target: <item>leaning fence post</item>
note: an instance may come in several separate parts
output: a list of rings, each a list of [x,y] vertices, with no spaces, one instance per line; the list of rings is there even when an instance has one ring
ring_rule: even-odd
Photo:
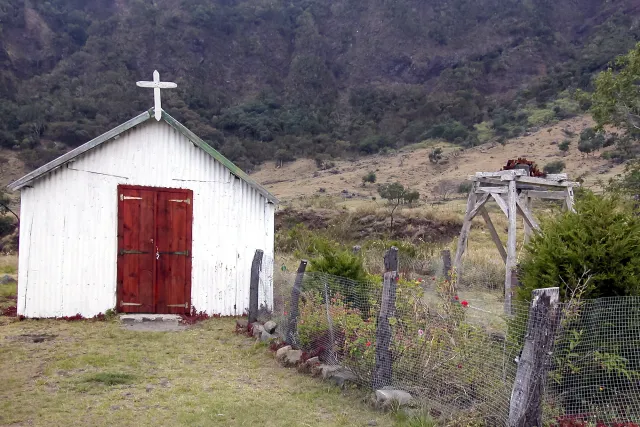
[[[558,317],[559,287],[551,288],[537,289],[532,292],[532,301],[529,312],[523,349],[518,362],[518,366],[511,396],[508,423],[508,427],[542,427],[542,404],[548,356],[553,346]]]
[[[441,252],[441,253],[443,261],[443,272],[445,280],[450,280],[451,278],[451,271],[452,267],[451,254],[450,250],[446,249],[442,251]]]
[[[377,389],[391,385],[392,375],[392,357],[390,349],[391,335],[392,333],[389,318],[395,316],[396,285],[398,277],[398,249],[393,247],[384,255],[385,272],[383,278],[383,285],[381,306],[377,321],[375,356],[375,366],[372,378],[372,388]]]
[[[249,310],[248,323],[250,324],[257,321],[258,309],[259,276],[263,257],[263,251],[258,248],[255,252],[254,257],[252,262],[250,278],[250,293]]]
[[[297,327],[297,323],[299,315],[299,300],[303,279],[307,264],[307,260],[301,260],[294,283],[291,294],[291,304],[285,339],[287,344],[292,345],[295,343],[295,338]]]

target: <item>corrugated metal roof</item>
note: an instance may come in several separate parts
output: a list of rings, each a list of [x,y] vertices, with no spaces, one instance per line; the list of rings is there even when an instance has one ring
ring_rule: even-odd
[[[118,126],[90,141],[63,155],[8,185],[7,188],[13,191],[17,190],[31,183],[42,176],[52,171],[94,148],[118,136],[124,132],[154,117],[154,110],[153,108]],[[263,187],[252,179],[243,171],[233,163],[162,109],[162,119],[169,125],[185,136],[196,146],[200,148],[223,165],[234,175],[241,179],[254,188],[268,200],[275,204],[279,203],[278,199],[270,193]]]

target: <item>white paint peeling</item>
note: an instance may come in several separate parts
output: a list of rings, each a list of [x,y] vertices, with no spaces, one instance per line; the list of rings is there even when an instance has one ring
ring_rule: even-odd
[[[55,317],[81,314],[87,318],[116,306],[118,184],[189,189],[193,191],[193,217],[192,270],[192,306],[209,314],[238,315],[248,309],[250,267],[255,249],[265,250],[265,261],[273,261],[275,206],[254,188],[235,176],[221,164],[163,121],[148,121],[74,159],[73,169],[65,165],[48,173],[22,189],[18,299],[18,313],[30,317]],[[261,279],[260,302],[272,307],[272,280],[268,274]]]

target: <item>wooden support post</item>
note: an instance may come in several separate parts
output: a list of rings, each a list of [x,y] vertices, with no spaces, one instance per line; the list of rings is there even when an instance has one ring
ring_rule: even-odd
[[[250,324],[257,321],[258,311],[259,276],[261,268],[263,256],[263,251],[258,248],[255,252],[251,267],[250,282],[250,294],[248,323]]]
[[[530,306],[524,345],[520,356],[515,380],[511,396],[508,423],[508,427],[542,427],[542,401],[544,394],[547,361],[553,346],[558,319],[559,288],[535,289],[532,294],[533,298]]]
[[[490,194],[483,194],[477,202],[472,210],[468,215],[469,218],[472,219],[477,215],[480,209],[482,209],[488,200],[490,196]]]
[[[479,182],[473,182],[468,198],[465,216],[459,238],[458,240],[456,253],[454,261],[454,267],[457,274],[460,270],[462,257],[466,248],[471,225],[472,217],[469,216],[475,206],[477,198],[476,191],[479,185]]]
[[[323,281],[325,301],[326,313],[329,339],[329,343],[327,353],[328,362],[332,364],[337,364],[337,360],[334,353],[335,339],[333,323],[331,314],[330,309],[330,303],[329,284],[327,278],[323,276]]]
[[[575,212],[574,203],[574,194],[573,187],[570,186],[566,188],[565,193],[565,205],[567,210],[571,212]]]
[[[526,244],[529,242],[531,233],[532,233],[532,228],[530,222],[527,220],[526,215],[523,211],[526,211],[530,213],[531,199],[527,191],[524,191],[522,195],[521,201],[522,207],[521,215],[523,216],[524,234],[524,243]]]
[[[291,300],[290,311],[285,338],[286,344],[292,345],[296,343],[297,324],[299,315],[299,301],[304,275],[308,261],[306,260],[301,260],[294,283],[291,294]]]
[[[384,255],[385,271],[383,278],[383,288],[381,306],[377,321],[375,357],[375,365],[372,377],[372,388],[377,389],[391,385],[392,377],[392,357],[390,346],[392,336],[392,332],[389,318],[395,316],[395,310],[396,288],[398,276],[397,270],[398,266],[398,249],[393,247]]]
[[[525,234],[528,230],[529,235],[531,232],[531,228],[537,231],[541,230],[537,222],[524,202],[517,198],[516,202],[518,211],[523,217],[525,225]]]
[[[508,210],[508,206],[500,194],[494,193],[490,194],[494,199],[507,218],[509,215]]]
[[[508,226],[507,249],[506,269],[505,278],[505,284],[504,288],[505,296],[504,309],[506,314],[511,314],[511,302],[512,298],[511,279],[516,262],[516,240],[517,218],[517,210],[516,208],[518,195],[516,189],[516,180],[509,181],[508,206]]]
[[[484,207],[480,212],[485,222],[493,240],[503,260],[506,265],[507,258],[507,254],[503,244],[487,211]]]
[[[445,279],[447,280],[451,280],[451,273],[452,265],[451,254],[450,250],[446,249],[446,250],[441,251],[441,253],[443,261],[443,274]]]

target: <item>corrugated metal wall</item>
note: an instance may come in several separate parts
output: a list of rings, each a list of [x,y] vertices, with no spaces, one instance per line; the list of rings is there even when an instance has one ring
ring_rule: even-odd
[[[192,305],[211,314],[234,315],[243,313],[248,307],[250,268],[255,249],[264,249],[266,260],[273,260],[275,206],[245,182],[231,174],[227,169],[164,122],[148,121],[87,153],[68,164],[35,181],[32,186],[21,189],[21,214],[18,301],[18,313],[30,317],[56,317],[80,313],[88,318],[116,306],[117,238],[117,185],[121,184],[193,189]],[[272,281],[261,281],[268,289],[260,289],[261,304],[272,305]]]

